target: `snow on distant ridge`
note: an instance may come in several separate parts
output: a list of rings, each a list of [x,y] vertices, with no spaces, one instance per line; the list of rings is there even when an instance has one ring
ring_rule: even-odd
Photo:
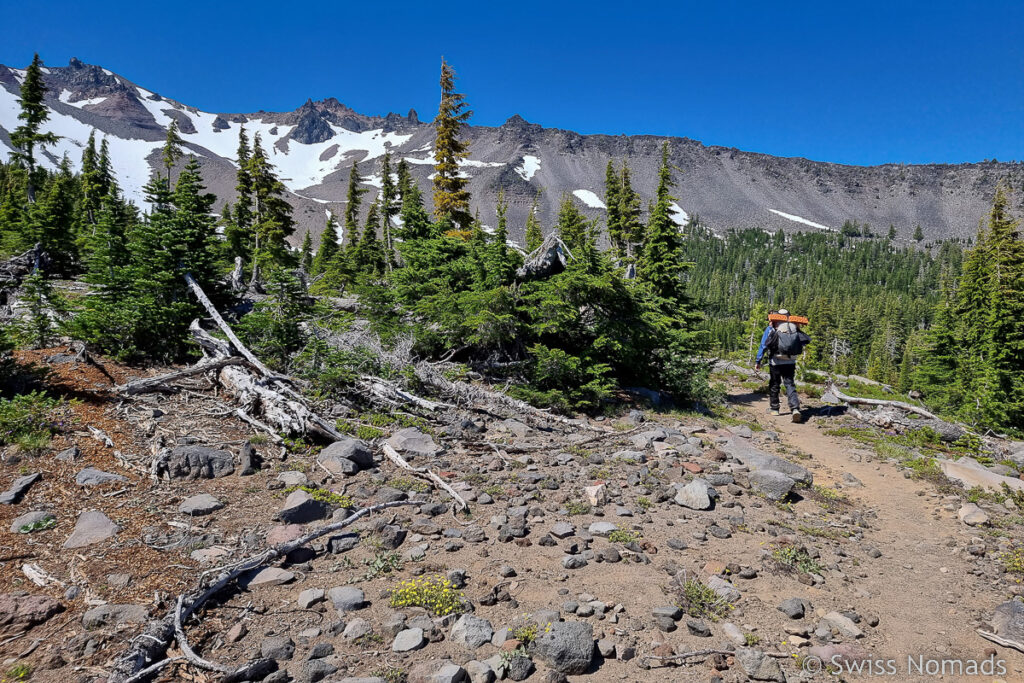
[[[785,213],[781,211],[773,209],[769,209],[770,212],[792,221],[823,230],[835,232],[835,229],[815,222],[796,215]]]
[[[541,167],[541,161],[539,157],[528,155],[524,155],[522,164],[514,169],[525,181],[530,181],[532,178]]]
[[[672,214],[671,218],[678,226],[685,226],[689,219],[688,215],[676,202],[672,202],[669,207]]]
[[[602,209],[606,209],[607,207],[599,197],[592,191],[585,189],[578,189],[573,191],[573,195],[575,196],[587,206],[591,208]]]
[[[106,96],[83,99],[75,101],[71,101],[70,98],[73,94],[71,90],[63,89],[59,97],[59,101],[66,104],[80,108],[86,106],[100,103],[106,100]]]

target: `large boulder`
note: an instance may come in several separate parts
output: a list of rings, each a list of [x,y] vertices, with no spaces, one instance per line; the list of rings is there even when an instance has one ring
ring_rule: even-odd
[[[282,509],[277,514],[278,519],[286,524],[304,524],[326,518],[329,514],[329,509],[327,504],[312,497],[307,491],[297,490],[289,494]]]
[[[76,473],[75,482],[80,486],[94,486],[115,483],[127,482],[127,478],[121,475],[107,472],[92,467],[88,467]]]
[[[942,459],[936,460],[944,474],[949,478],[961,483],[967,489],[978,487],[1001,493],[1003,484],[1016,491],[1024,491],[1024,480],[1003,476],[992,471],[972,458],[968,457],[963,457],[955,461]]]
[[[785,683],[786,677],[776,659],[766,655],[763,651],[753,648],[741,647],[736,650],[736,659],[750,679],[757,681],[773,681],[779,683]]]
[[[594,658],[595,644],[592,625],[587,622],[552,622],[549,629],[545,628],[530,645],[530,653],[550,668],[567,675],[576,675],[584,673],[588,670]]]
[[[408,683],[463,683],[469,681],[467,671],[449,659],[444,660],[431,660],[418,663],[411,667],[408,673]]]
[[[781,473],[802,484],[809,485],[813,484],[813,476],[806,468],[773,455],[764,452],[751,445],[748,440],[739,438],[731,438],[720,447],[726,454],[738,460],[751,471],[760,471],[767,470]]]
[[[997,606],[991,621],[995,633],[1003,638],[1016,642],[1024,642],[1024,604],[1019,600],[1010,600]]]
[[[197,445],[187,445],[173,448],[158,468],[172,479],[209,479],[227,476],[234,472],[234,466],[233,457],[230,452]]]
[[[44,622],[65,609],[57,600],[48,596],[23,593],[2,593],[0,597],[0,627],[12,627],[11,630],[23,630]]]
[[[692,509],[699,510],[706,510],[712,507],[712,503],[713,499],[717,494],[707,481],[703,479],[697,478],[686,485],[679,488],[675,497],[674,502],[679,505]]]

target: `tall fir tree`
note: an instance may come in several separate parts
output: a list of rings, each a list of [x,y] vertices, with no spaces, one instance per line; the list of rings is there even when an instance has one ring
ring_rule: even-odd
[[[300,248],[300,267],[307,273],[311,272],[313,260],[312,245],[311,235],[308,229],[305,232]]]
[[[538,203],[535,198],[528,215],[525,227],[525,245],[527,253],[531,253],[540,247],[543,242],[544,238],[540,223],[537,217]]]
[[[384,250],[387,269],[390,273],[394,265],[394,249],[392,235],[393,218],[398,214],[400,207],[396,185],[392,177],[390,152],[385,152],[381,164],[382,187],[380,201],[380,210],[384,242]]]
[[[168,185],[173,185],[172,171],[176,163],[183,155],[182,147],[183,141],[178,131],[178,124],[176,119],[172,119],[168,127],[161,156],[162,161],[167,177]]]
[[[275,174],[273,166],[267,158],[261,144],[259,133],[254,136],[252,151],[248,166],[254,204],[253,219],[253,230],[254,242],[252,258],[253,266],[253,279],[258,279],[258,270],[268,264],[280,266],[291,266],[294,260],[288,249],[287,239],[294,231],[294,222],[291,215],[292,207],[285,199],[285,187]]]
[[[619,212],[619,193],[621,185],[621,177],[615,167],[614,162],[610,159],[606,166],[605,189],[606,223],[609,240],[615,252],[615,257],[621,261],[626,257],[625,242]]]
[[[316,254],[313,259],[312,263],[311,274],[318,275],[324,273],[332,261],[339,250],[337,226],[333,213],[328,212],[325,228],[320,237],[320,242]]]
[[[18,100],[20,107],[18,118],[22,123],[10,132],[9,139],[14,148],[13,159],[27,167],[26,197],[29,204],[36,203],[35,191],[40,177],[36,162],[37,147],[40,151],[57,143],[58,137],[54,133],[42,132],[42,127],[49,117],[49,112],[45,102],[46,87],[42,75],[43,64],[37,52],[26,72],[20,88],[20,96]]]
[[[685,300],[683,276],[685,268],[682,246],[682,238],[678,227],[671,217],[670,203],[675,199],[669,193],[673,185],[669,163],[668,144],[664,143],[662,150],[662,158],[658,176],[659,180],[655,202],[652,208],[647,227],[643,254],[638,269],[638,277],[643,281],[650,283],[655,293],[669,304]]]
[[[350,245],[354,245],[358,242],[361,198],[368,191],[360,186],[364,179],[360,174],[357,161],[353,161],[350,172],[346,198],[346,205],[344,223],[345,238]]]
[[[469,207],[468,179],[460,175],[460,162],[468,156],[468,143],[460,138],[461,130],[472,115],[463,94],[455,92],[455,72],[443,59],[440,83],[441,89],[441,99],[438,113],[434,121],[436,134],[434,146],[435,172],[433,183],[434,217],[439,221],[447,221],[454,230],[467,230],[472,222]]]
[[[254,236],[252,230],[253,219],[252,212],[253,193],[252,188],[252,178],[250,170],[251,149],[244,125],[239,128],[239,140],[237,150],[236,192],[237,196],[234,206],[234,220],[225,227],[225,237],[228,243],[230,255],[245,258],[251,258],[254,247]]]

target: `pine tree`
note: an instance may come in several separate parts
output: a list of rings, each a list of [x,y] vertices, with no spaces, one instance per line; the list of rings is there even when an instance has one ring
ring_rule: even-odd
[[[337,225],[332,213],[328,213],[325,229],[321,234],[319,246],[312,263],[311,274],[318,275],[324,273],[334,258],[339,249],[338,243],[339,237],[337,231]]]
[[[86,222],[90,225],[95,225],[99,206],[105,193],[101,189],[99,179],[99,169],[97,153],[95,142],[95,130],[91,130],[86,146],[83,151],[81,162],[81,175],[82,199],[81,212]]]
[[[620,187],[617,194],[618,206],[617,212],[622,239],[625,247],[625,256],[629,262],[634,261],[642,249],[645,235],[645,229],[641,217],[641,200],[639,194],[633,190],[631,183],[631,174],[628,166],[624,161],[619,175]]]
[[[503,191],[499,191],[496,208],[497,226],[493,238],[487,245],[487,254],[486,261],[488,286],[493,287],[510,284],[513,279],[518,263],[515,253],[508,245],[507,213],[508,205]]]
[[[914,240],[919,243],[924,239],[924,235],[921,227],[918,223],[915,228],[913,235]]]
[[[358,168],[358,162],[354,161],[349,176],[344,225],[345,237],[350,245],[354,245],[358,242],[359,228],[359,215],[362,195],[368,191],[360,186],[363,181]]]
[[[17,117],[23,123],[10,132],[10,141],[15,150],[11,158],[25,165],[28,171],[26,190],[28,203],[32,204],[36,202],[35,191],[39,179],[35,153],[37,147],[41,150],[56,143],[59,137],[54,134],[41,132],[42,125],[48,120],[49,114],[45,101],[46,88],[42,76],[43,64],[37,52],[27,70],[21,85],[19,102],[21,110]]]
[[[313,258],[311,236],[309,231],[307,228],[300,249],[300,265],[305,272],[309,273],[312,269]]]
[[[538,203],[535,198],[528,215],[525,227],[525,240],[527,253],[531,253],[540,247],[544,239],[540,224],[537,218]]]
[[[616,171],[613,161],[609,160],[606,167],[605,194],[604,202],[607,208],[607,214],[606,222],[609,239],[618,259],[623,260],[626,255],[625,239],[619,214],[619,194],[621,187],[621,175]]]
[[[461,129],[473,114],[467,108],[464,95],[455,92],[455,73],[443,59],[440,83],[442,91],[438,114],[434,121],[436,136],[434,145],[435,171],[433,182],[434,215],[437,220],[449,222],[455,230],[467,230],[472,220],[469,209],[468,179],[460,176],[460,161],[468,157],[468,143],[460,139]]]
[[[31,235],[32,242],[39,244],[49,255],[55,272],[71,275],[78,259],[78,250],[76,242],[76,209],[78,184],[72,174],[69,160],[65,156],[57,172],[43,191],[40,201],[30,207]]]
[[[22,287],[22,303],[27,311],[27,316],[18,323],[18,330],[23,338],[34,348],[47,348],[56,340],[57,324],[53,316],[66,311],[66,306],[61,297],[55,295],[51,283],[38,268],[23,280]]]
[[[231,255],[246,258],[251,258],[254,248],[254,236],[252,232],[252,177],[250,171],[251,150],[244,126],[239,129],[239,142],[237,150],[238,162],[238,169],[236,173],[236,187],[237,197],[234,207],[234,221],[228,224],[225,230],[225,236],[230,248]]]
[[[897,233],[894,225],[890,224],[887,236],[888,240],[892,241],[896,239]]]
[[[683,258],[682,240],[678,227],[672,219],[670,212],[670,204],[674,199],[670,194],[670,189],[673,185],[668,158],[668,144],[664,143],[662,150],[662,158],[655,204],[652,209],[647,227],[643,254],[638,269],[638,277],[643,281],[650,283],[655,293],[670,305],[685,300],[683,277],[685,266]]]
[[[385,152],[381,164],[382,186],[380,204],[380,210],[383,229],[385,258],[387,269],[390,273],[394,265],[394,250],[392,238],[392,219],[398,214],[400,207],[397,197],[397,190],[391,173],[390,152]]]
[[[248,165],[248,169],[254,202],[253,223],[254,242],[252,260],[253,264],[253,280],[258,279],[258,270],[268,263],[284,266],[292,265],[293,259],[288,249],[287,239],[294,231],[294,222],[291,215],[292,207],[284,198],[285,186],[275,175],[273,166],[266,157],[261,145],[259,133],[254,136],[252,153]]]
[[[168,185],[172,185],[172,170],[177,161],[183,156],[182,146],[183,142],[178,132],[178,125],[176,119],[172,119],[167,131],[164,145],[162,149],[162,161],[167,174]]]
[[[399,207],[400,208],[411,188],[415,183],[411,176],[406,158],[402,157],[396,167],[397,183],[397,191]]]

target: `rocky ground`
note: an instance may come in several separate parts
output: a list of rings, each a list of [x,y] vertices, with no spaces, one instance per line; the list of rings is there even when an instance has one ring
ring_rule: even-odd
[[[515,680],[672,681],[839,680],[815,669],[816,657],[895,659],[898,670],[889,680],[926,680],[908,669],[907,656],[933,661],[1002,660],[1005,672],[972,678],[948,667],[942,680],[1023,680],[1024,655],[981,638],[976,629],[1012,635],[1024,619],[1008,600],[1020,594],[1021,513],[1011,502],[982,497],[973,508],[963,490],[930,476],[920,477],[840,431],[854,421],[812,408],[806,425],[768,416],[764,399],[735,388],[728,420],[649,410],[571,424],[468,412],[423,419],[403,418],[375,442],[342,442],[321,450],[294,443],[274,444],[240,420],[204,377],[182,382],[185,392],[124,398],[111,387],[146,372],[103,361],[96,366],[50,350],[24,357],[50,366],[53,389],[76,398],[71,422],[41,455],[4,451],[0,469],[0,524],[4,530],[0,553],[0,680],[104,681],[111,663],[150,618],[160,617],[207,572],[378,502],[409,500],[416,504],[384,510],[243,578],[184,625],[198,655],[231,668],[260,657],[273,661],[257,680],[418,682]],[[469,514],[452,512],[451,497],[381,455],[384,439],[412,465],[436,471],[469,505]],[[179,661],[161,670],[159,681],[219,680],[219,676]],[[1000,474],[1019,476],[1006,464]]]

